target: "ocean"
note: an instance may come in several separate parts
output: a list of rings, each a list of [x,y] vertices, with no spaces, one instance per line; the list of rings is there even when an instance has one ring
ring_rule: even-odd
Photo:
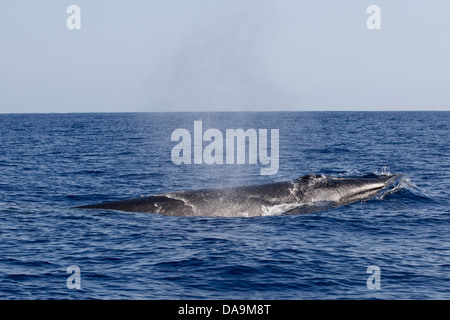
[[[327,299],[450,299],[450,185],[449,112],[206,112],[202,113],[136,113],[0,114],[0,299],[272,299],[276,300]],[[296,179],[309,173],[343,177],[357,177],[372,174],[402,174],[405,178],[395,191],[384,196],[307,214],[269,215],[258,217],[176,217],[149,213],[77,209],[73,207],[95,203],[125,199],[173,191],[259,184]],[[203,129],[279,129],[279,168],[275,175],[261,175],[261,164],[174,164],[170,155],[177,142],[171,141],[173,131],[180,128],[193,133],[195,120],[202,120]]]

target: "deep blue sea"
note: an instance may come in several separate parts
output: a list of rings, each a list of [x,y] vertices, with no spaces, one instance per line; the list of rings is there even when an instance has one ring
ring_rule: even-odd
[[[450,185],[449,112],[236,112],[232,113],[125,113],[55,114],[2,114],[0,119],[0,299],[450,299]],[[361,176],[372,173],[401,173],[405,178],[398,191],[383,197],[308,214],[267,216],[254,218],[178,217],[97,209],[93,210],[72,209],[76,206],[180,190],[255,184],[295,179],[306,174],[321,174],[339,176]],[[260,165],[241,165],[173,164],[170,152],[177,142],[171,141],[171,133],[178,128],[184,128],[193,133],[194,120],[202,120],[203,129],[279,129],[279,172],[275,175],[260,175]],[[69,289],[67,267],[76,265],[79,269],[80,288]],[[366,272],[369,266],[379,267],[377,282],[380,288],[368,289],[367,280],[373,274]]]

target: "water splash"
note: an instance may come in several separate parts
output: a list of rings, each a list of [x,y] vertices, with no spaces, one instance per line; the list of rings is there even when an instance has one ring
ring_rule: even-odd
[[[374,172],[373,173],[379,176],[381,175],[384,176],[389,175],[387,176],[392,175],[390,169],[391,168],[387,166],[383,166],[378,170],[379,169],[374,170]]]

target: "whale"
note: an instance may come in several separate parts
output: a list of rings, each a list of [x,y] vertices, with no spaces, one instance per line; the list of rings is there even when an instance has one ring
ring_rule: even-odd
[[[163,215],[172,216],[233,217],[251,217],[275,215],[310,213],[324,210],[334,207],[350,204],[359,201],[365,201],[384,194],[395,189],[402,175],[395,174],[389,175],[369,175],[361,177],[340,177],[312,174],[292,180],[255,185],[202,189],[170,192],[117,201],[86,205],[75,207],[79,209],[96,209],[117,210],[129,212],[146,212]]]

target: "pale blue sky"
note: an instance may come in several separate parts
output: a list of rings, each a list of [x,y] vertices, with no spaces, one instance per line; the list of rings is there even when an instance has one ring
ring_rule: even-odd
[[[0,2],[0,112],[106,112],[129,111],[326,110],[450,110],[450,0],[418,1],[404,0],[376,1],[348,0],[339,1],[301,0],[194,0],[113,1],[109,0],[71,1],[51,0],[33,1],[16,0]],[[370,30],[366,28],[367,8],[371,3],[381,7],[381,30]],[[81,8],[81,30],[67,30],[67,6],[75,4]]]

